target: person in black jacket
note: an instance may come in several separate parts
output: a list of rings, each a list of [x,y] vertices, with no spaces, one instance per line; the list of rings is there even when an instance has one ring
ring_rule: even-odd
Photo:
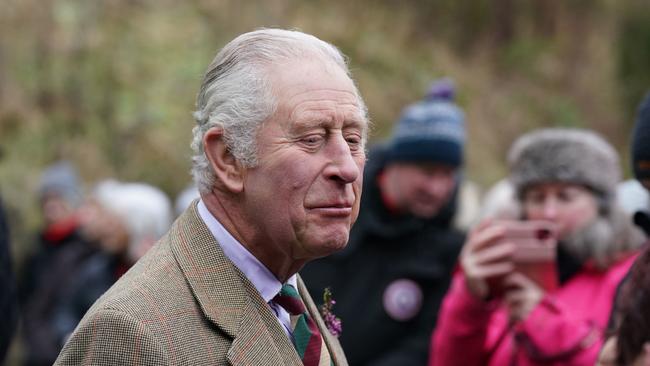
[[[21,305],[23,347],[25,356],[24,364],[29,366],[52,365],[64,343],[55,333],[55,320],[53,311],[63,291],[75,278],[77,269],[89,258],[97,252],[97,248],[81,234],[78,207],[82,203],[83,197],[76,170],[70,162],[60,161],[47,167],[42,173],[37,196],[39,200],[44,226],[39,232],[34,252],[29,255],[24,264],[19,278],[20,284],[19,296]]]
[[[425,99],[406,108],[389,142],[374,147],[370,152],[364,175],[364,185],[359,218],[352,229],[347,247],[340,253],[309,263],[301,272],[315,300],[322,299],[324,288],[330,288],[335,303],[330,310],[342,320],[340,340],[351,365],[421,365],[426,363],[429,337],[435,325],[439,304],[445,293],[465,235],[451,228],[456,208],[456,200],[463,157],[464,129],[464,115],[454,103],[454,87],[447,79],[435,83]]]
[[[5,213],[3,209],[1,199],[0,201],[0,318],[0,355],[0,365],[3,362],[12,339],[15,330],[18,317],[17,294],[15,281],[12,269],[9,240],[9,233]]]
[[[648,92],[639,107],[632,137],[631,151],[632,163],[632,167],[635,177],[644,188],[650,192],[650,92]],[[634,214],[634,220],[637,225],[644,230],[644,231],[650,237],[650,212],[644,211],[640,211]]]
[[[602,348],[597,366],[650,365],[650,314],[647,310],[650,305],[650,282],[648,278],[650,271],[650,239],[619,287],[610,319],[609,332],[612,335]],[[631,140],[631,162],[634,175],[644,188],[650,192],[650,91],[640,103]],[[641,209],[634,214],[634,223],[645,232],[646,236],[650,236],[650,213]]]

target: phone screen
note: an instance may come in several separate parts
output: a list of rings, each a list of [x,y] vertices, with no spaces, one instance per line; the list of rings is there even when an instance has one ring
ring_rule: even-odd
[[[555,233],[556,229],[552,223],[544,221],[509,221],[499,223],[506,226],[506,232],[503,241],[509,241],[515,245],[515,250],[512,257],[515,271],[523,274],[535,282],[547,291],[556,289],[558,285],[558,280],[556,264],[556,250],[557,242]],[[506,290],[502,283],[504,277],[499,277],[488,280],[491,296],[501,296]]]

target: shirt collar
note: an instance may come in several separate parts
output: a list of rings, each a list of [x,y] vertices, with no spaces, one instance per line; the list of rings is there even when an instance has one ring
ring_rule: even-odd
[[[198,203],[197,207],[199,215],[207,226],[226,256],[247,278],[254,286],[266,302],[271,301],[275,295],[279,293],[282,283],[271,273],[269,269],[265,266],[227,231],[225,227],[211,214],[201,199]],[[297,282],[297,277],[294,273],[286,282],[296,288]]]

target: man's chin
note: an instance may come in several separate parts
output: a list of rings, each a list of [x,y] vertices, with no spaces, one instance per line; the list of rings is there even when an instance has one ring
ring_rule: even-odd
[[[434,217],[438,214],[439,210],[438,206],[432,207],[434,206],[427,206],[429,207],[424,207],[414,208],[411,212],[413,216],[423,219],[429,219]]]
[[[323,236],[323,239],[328,239],[325,241],[309,244],[309,249],[310,255],[313,259],[325,257],[338,252],[344,249],[347,245],[349,237],[348,233],[344,234],[332,234],[327,236]]]

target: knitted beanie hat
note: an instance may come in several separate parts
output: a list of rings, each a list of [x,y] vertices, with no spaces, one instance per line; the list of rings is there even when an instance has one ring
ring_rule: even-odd
[[[583,185],[589,188],[609,206],[615,196],[615,188],[621,177],[618,155],[612,146],[601,137],[594,132],[582,129],[560,128],[548,128],[534,131],[524,135],[517,140],[510,149],[508,156],[508,161],[510,168],[510,179],[517,193],[521,197],[525,189],[532,184],[550,182],[565,182]]]
[[[78,179],[77,171],[71,163],[67,161],[60,161],[47,167],[43,172],[41,176],[38,190],[40,198],[42,199],[50,195],[56,195],[62,198],[74,207],[78,206],[82,200],[82,194]]]
[[[631,155],[632,157],[633,170],[636,178],[640,180],[645,179],[650,179],[650,93],[648,93],[640,105],[638,111],[632,139]]]
[[[434,83],[424,99],[405,108],[393,132],[393,136],[390,142],[387,157],[387,161],[412,161],[419,162],[424,161],[441,163],[457,167],[463,164],[463,147],[465,138],[464,115],[460,108],[454,103],[455,89],[451,79],[441,79]]]

